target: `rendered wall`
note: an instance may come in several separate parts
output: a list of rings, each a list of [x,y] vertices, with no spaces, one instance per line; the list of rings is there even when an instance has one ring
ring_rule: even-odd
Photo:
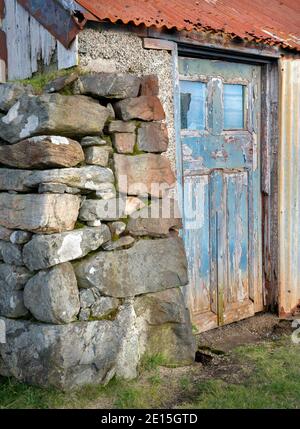
[[[127,32],[122,29],[107,29],[98,23],[90,24],[79,34],[79,47],[78,49],[80,66],[92,71],[98,71],[111,72],[116,71],[134,73],[140,76],[145,75],[154,74],[158,76],[159,82],[160,98],[166,114],[166,123],[168,128],[169,138],[169,146],[167,151],[167,155],[171,162],[172,167],[175,171],[176,156],[174,116],[174,86],[172,56],[171,52],[166,50],[144,49],[142,38],[131,32]]]

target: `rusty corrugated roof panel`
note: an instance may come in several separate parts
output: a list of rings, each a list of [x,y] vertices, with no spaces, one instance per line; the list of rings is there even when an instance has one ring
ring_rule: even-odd
[[[75,0],[82,6],[100,20],[108,20],[114,23],[120,21],[124,23],[143,24],[147,27],[153,26],[157,28],[165,27],[169,29],[175,28],[180,31],[207,31],[221,32],[231,36],[266,43],[271,45],[275,44],[300,50],[300,0],[294,0],[172,0]]]

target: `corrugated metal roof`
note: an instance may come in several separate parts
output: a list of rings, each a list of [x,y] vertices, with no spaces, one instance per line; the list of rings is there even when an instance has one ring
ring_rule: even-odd
[[[300,50],[300,0],[294,0],[171,0],[77,0],[75,1],[101,20],[108,20],[114,23],[120,21],[126,24],[131,22],[135,25],[143,24],[147,27],[151,27],[173,29],[191,31],[207,31],[221,32],[231,36],[266,43],[271,45],[275,44]]]

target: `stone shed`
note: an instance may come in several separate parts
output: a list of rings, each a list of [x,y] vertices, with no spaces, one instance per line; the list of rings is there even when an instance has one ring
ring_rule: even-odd
[[[193,362],[195,350],[193,333],[202,332],[252,316],[261,311],[272,311],[285,318],[298,317],[300,305],[299,221],[300,145],[299,119],[300,103],[300,6],[291,0],[256,0],[255,4],[242,0],[176,0],[170,1],[102,0],[0,0],[0,148],[0,373],[31,383],[69,388],[88,383],[105,383],[114,376],[132,378],[137,375],[140,361],[145,355],[162,354],[169,363],[183,365]]]

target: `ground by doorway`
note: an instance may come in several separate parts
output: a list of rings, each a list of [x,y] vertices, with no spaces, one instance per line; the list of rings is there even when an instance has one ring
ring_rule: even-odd
[[[134,381],[112,381],[106,386],[87,387],[76,392],[64,394],[55,390],[47,390],[22,384],[12,380],[1,378],[0,383],[0,408],[160,408],[300,408],[300,345],[294,344],[291,340],[292,327],[291,322],[281,321],[273,315],[264,313],[249,319],[207,332],[198,336],[199,351],[203,356],[203,362],[196,362],[191,367],[177,368],[168,368],[163,365],[163,360],[161,356],[148,357],[143,363],[140,376]]]

